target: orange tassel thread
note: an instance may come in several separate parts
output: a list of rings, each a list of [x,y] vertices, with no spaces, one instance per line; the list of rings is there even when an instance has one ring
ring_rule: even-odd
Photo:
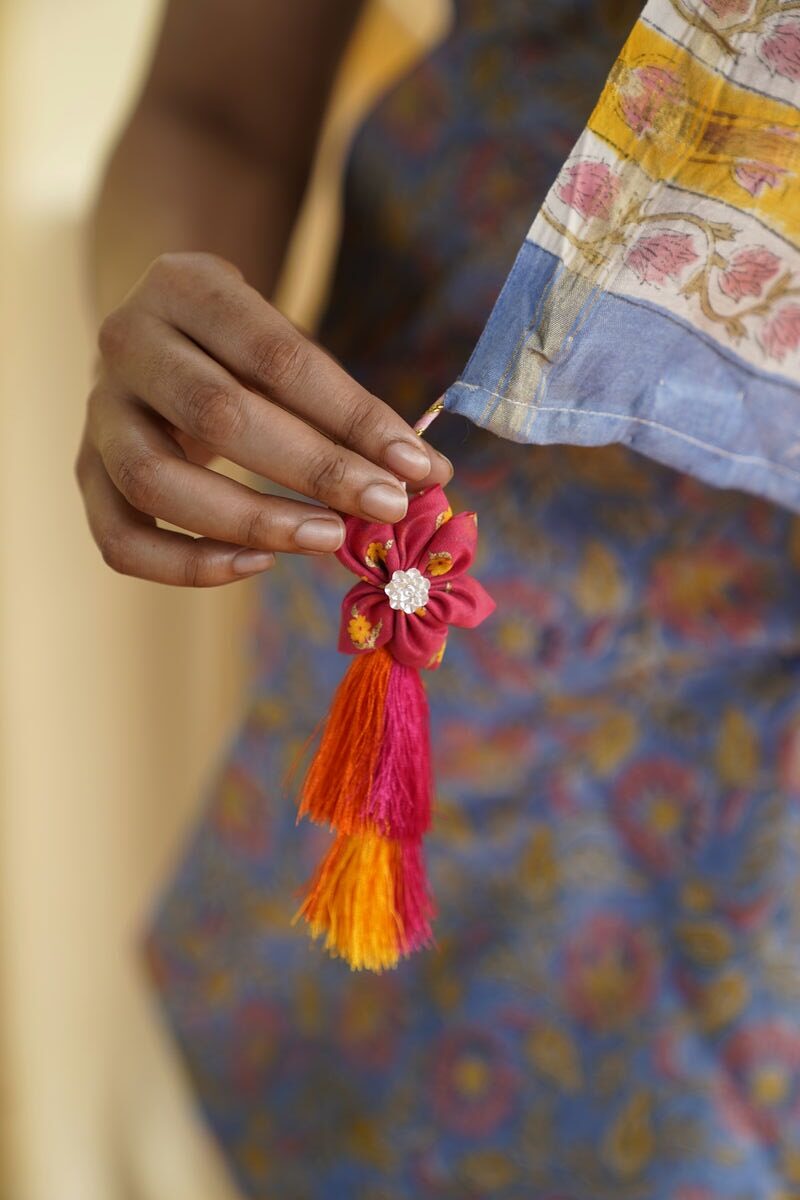
[[[345,675],[335,694],[319,747],[311,764],[300,795],[297,822],[307,815],[314,823],[331,826],[342,833],[353,833],[364,826],[363,811],[371,791],[381,750],[386,698],[393,661],[387,649],[379,649],[354,660]]]

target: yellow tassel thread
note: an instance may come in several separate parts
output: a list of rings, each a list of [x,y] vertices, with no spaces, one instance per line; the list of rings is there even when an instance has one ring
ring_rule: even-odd
[[[396,966],[401,956],[401,923],[396,907],[396,879],[400,864],[400,846],[370,830],[351,835],[340,834],[329,850],[311,882],[307,896],[291,923],[306,919],[313,938],[324,937],[324,946],[333,956],[343,958],[353,970],[366,969],[378,972]]]

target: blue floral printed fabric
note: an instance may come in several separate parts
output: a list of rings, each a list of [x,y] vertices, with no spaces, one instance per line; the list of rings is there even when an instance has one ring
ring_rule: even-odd
[[[523,446],[491,437],[458,416],[442,416],[435,437],[458,465],[450,502],[479,512],[481,537],[474,572],[497,601],[497,613],[476,631],[452,633],[441,669],[427,678],[438,789],[427,862],[438,900],[437,945],[383,974],[352,973],[289,925],[301,888],[331,835],[307,824],[295,827],[294,782],[287,778],[345,668],[335,649],[340,601],[351,579],[337,563],[288,558],[267,579],[253,645],[256,678],[249,712],[157,909],[147,940],[148,964],[202,1107],[243,1196],[265,1200],[784,1200],[800,1191],[800,529],[793,514],[740,490],[723,490],[620,446]],[[369,386],[414,416],[456,376],[477,340],[531,217],[581,129],[627,31],[619,5],[468,2],[447,41],[384,99],[356,139],[347,183],[345,239],[322,339]]]

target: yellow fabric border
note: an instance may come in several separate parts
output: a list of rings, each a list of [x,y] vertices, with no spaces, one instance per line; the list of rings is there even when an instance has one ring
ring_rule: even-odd
[[[699,194],[725,201],[736,209],[756,215],[777,232],[800,244],[800,123],[793,107],[737,86],[693,57],[690,53],[640,20],[625,43],[587,126],[625,158],[632,160],[654,181],[670,182]],[[768,175],[755,196],[734,175],[738,169],[754,188],[753,172]]]

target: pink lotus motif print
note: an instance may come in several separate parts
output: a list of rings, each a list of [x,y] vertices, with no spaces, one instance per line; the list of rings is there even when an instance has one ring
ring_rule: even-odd
[[[749,58],[748,68],[751,74],[757,59],[775,76],[794,81],[800,79],[800,21],[796,0],[668,0],[671,7],[688,26],[710,36],[723,54],[742,63]]]
[[[800,81],[800,20],[785,19],[780,21],[762,38],[758,48],[758,54],[761,59],[773,72],[793,81]]]
[[[611,215],[620,185],[619,179],[605,162],[599,161],[581,160],[566,167],[555,186],[556,193],[561,200],[585,219],[596,218],[608,219]]]
[[[733,167],[732,172],[734,180],[754,197],[759,196],[764,190],[775,187],[788,172],[783,168],[768,163],[753,161],[742,161]]]
[[[677,280],[686,267],[697,261],[699,257],[691,234],[676,231],[662,230],[639,237],[625,257],[625,263],[639,278],[643,283],[650,283],[660,286],[665,284],[670,280]]]
[[[639,136],[650,133],[659,128],[681,100],[682,88],[679,78],[665,68],[649,65],[630,70],[625,73],[619,86],[619,100],[623,118],[630,128]]]
[[[733,17],[740,17],[746,14],[751,7],[753,0],[702,0],[704,6],[708,9],[718,18],[722,20]]]
[[[781,265],[778,256],[763,247],[751,247],[740,250],[731,257],[727,267],[720,276],[719,282],[720,290],[735,302],[747,297],[760,297],[765,284],[777,275]]]
[[[678,192],[674,210],[659,196],[659,211],[650,211],[651,197],[638,197],[611,165],[594,157],[571,160],[562,170],[539,216],[582,261],[580,269],[607,287],[606,279],[621,280],[625,288],[642,288],[671,293],[706,324],[719,325],[734,345],[748,338],[755,351],[779,362],[798,348],[796,297],[800,297],[800,279],[777,241],[772,246],[743,243],[743,229],[735,222],[692,210]],[[753,192],[778,182],[789,171],[746,159],[732,169],[740,184]],[[764,131],[782,142],[793,134],[784,126],[769,126]],[[584,218],[583,226],[568,220],[567,208]],[[590,224],[595,217],[605,218],[602,226]]]
[[[800,348],[800,303],[790,303],[779,308],[765,325],[761,333],[761,342],[768,355],[782,362],[788,354]]]

